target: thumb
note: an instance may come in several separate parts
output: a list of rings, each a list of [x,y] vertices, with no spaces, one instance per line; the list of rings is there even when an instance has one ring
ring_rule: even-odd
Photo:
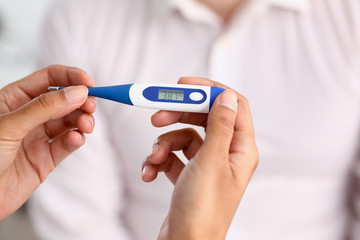
[[[230,147],[234,132],[234,128],[237,111],[237,94],[232,90],[226,90],[216,99],[213,105],[208,117],[208,121],[206,131],[206,136],[201,150],[206,152],[203,154],[209,154],[209,156],[219,156],[219,154],[227,156],[229,152]],[[210,158],[210,159],[219,160],[224,158],[218,157]],[[210,161],[208,159],[205,161]]]
[[[58,91],[46,93],[39,96],[17,110],[6,115],[3,117],[2,122],[7,126],[4,130],[10,129],[13,137],[22,138],[28,134],[32,130],[38,126],[50,120],[61,118],[83,105],[87,98],[88,90],[86,86],[72,86]]]

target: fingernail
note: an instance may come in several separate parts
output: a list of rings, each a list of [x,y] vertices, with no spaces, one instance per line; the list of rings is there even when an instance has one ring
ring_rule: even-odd
[[[92,102],[95,106],[96,104],[96,99],[94,97],[90,96],[89,98]]]
[[[237,109],[237,98],[236,94],[232,91],[230,90],[226,90],[221,96],[220,101],[220,105],[227,107],[234,111],[238,110]]]
[[[89,127],[93,127],[94,125],[94,118],[91,116],[87,116],[87,120],[89,125]]]
[[[87,95],[88,91],[86,87],[84,86],[71,86],[73,87],[68,87],[64,89],[64,92],[67,99],[70,104],[75,104],[84,101]]]
[[[160,145],[157,143],[155,143],[152,147],[152,151],[150,155],[150,156],[155,154],[159,151]]]
[[[75,73],[76,74],[81,74],[86,73],[87,75],[86,71],[83,70],[78,68],[72,68],[68,69],[68,72],[71,74]]]
[[[152,168],[148,165],[145,165],[143,168],[142,172],[142,176],[148,175],[150,172],[150,168]]]

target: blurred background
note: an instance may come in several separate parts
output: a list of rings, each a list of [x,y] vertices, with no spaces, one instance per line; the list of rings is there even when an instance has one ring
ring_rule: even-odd
[[[38,47],[38,40],[42,28],[42,24],[48,8],[54,0],[34,0],[30,1],[26,0],[0,0],[0,87],[2,87],[10,82],[17,80],[33,72],[36,68],[36,55]]]
[[[7,0],[0,0],[0,88],[11,82],[19,79],[31,73],[37,69],[36,56],[39,45],[38,43],[46,13],[53,1],[62,1],[60,0]],[[10,217],[0,222],[0,240],[18,240],[22,239],[31,240],[36,239],[29,221],[26,214],[26,205]]]

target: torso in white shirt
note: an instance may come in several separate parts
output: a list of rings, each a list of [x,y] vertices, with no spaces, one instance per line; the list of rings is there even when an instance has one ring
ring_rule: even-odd
[[[360,7],[356,0],[278,1],[253,1],[240,12],[226,28],[222,28],[218,18],[209,10],[191,1],[174,1],[170,4],[164,0],[132,0],[110,1],[72,1],[63,15],[57,13],[52,17],[51,28],[45,38],[45,50],[42,54],[42,64],[59,63],[81,66],[94,77],[97,85],[111,85],[134,82],[162,82],[175,83],[180,76],[196,76],[209,78],[226,84],[248,97],[254,120],[256,136],[260,157],[260,164],[249,186],[226,239],[267,240],[338,240],[344,237],[348,221],[347,196],[348,180],[359,146],[360,106]],[[116,214],[135,240],[155,239],[162,221],[166,216],[173,186],[163,177],[151,184],[142,183],[140,176],[141,163],[150,151],[152,143],[158,135],[169,130],[185,126],[179,125],[163,129],[157,129],[151,126],[150,117],[154,111],[126,106],[99,100],[98,109],[97,133],[88,137],[88,144],[64,163],[60,170],[55,172],[34,197],[32,214],[38,223],[46,224],[48,218],[67,226],[58,228],[59,235],[71,239],[71,231],[75,231],[77,236],[84,236],[100,225],[96,225],[97,212],[87,215],[86,210],[106,211],[101,217]],[[121,236],[115,229],[117,224],[107,224],[91,236],[101,236],[101,231],[106,231],[109,240]],[[73,209],[88,203],[89,207],[76,212],[62,213],[62,199],[70,205],[75,198]],[[92,190],[85,181],[82,185],[80,180],[98,178],[100,184]],[[44,235],[58,240],[43,225],[36,228]],[[68,217],[78,219],[80,228],[64,223]],[[53,200],[58,200],[58,209],[42,208],[38,205],[49,206]],[[111,201],[93,200],[100,195],[115,197]],[[73,184],[58,184],[64,178],[79,182]],[[82,173],[75,172],[77,162],[81,161]],[[49,192],[56,193],[57,199],[50,197]]]

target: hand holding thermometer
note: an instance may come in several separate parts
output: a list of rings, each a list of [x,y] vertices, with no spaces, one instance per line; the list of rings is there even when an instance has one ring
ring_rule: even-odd
[[[136,83],[134,84],[119,85],[113,86],[89,88],[89,96],[94,96],[122,103],[140,107],[164,110],[186,112],[208,113],[217,96],[226,89],[208,86],[194,85],[172,84],[146,84]],[[48,90],[59,90],[64,87],[49,87]]]

